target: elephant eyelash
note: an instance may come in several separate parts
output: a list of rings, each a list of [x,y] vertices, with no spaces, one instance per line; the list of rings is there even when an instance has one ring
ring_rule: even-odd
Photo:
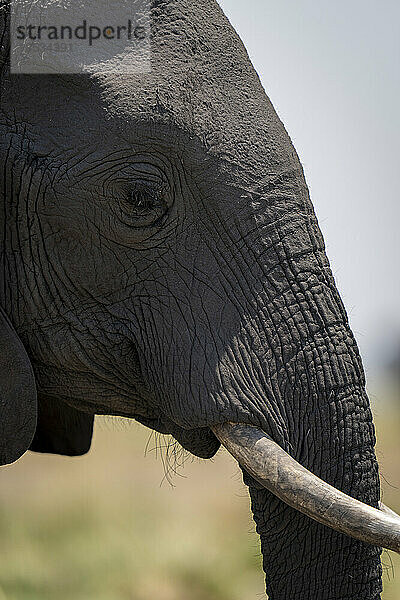
[[[131,187],[128,193],[127,202],[134,208],[143,210],[150,209],[156,205],[164,202],[165,190],[161,187],[155,187],[151,185],[139,183]]]
[[[161,221],[168,211],[169,205],[167,198],[168,192],[165,186],[156,185],[142,181],[136,181],[133,185],[125,186],[119,202],[124,219],[131,227],[140,228],[154,226],[161,224]]]

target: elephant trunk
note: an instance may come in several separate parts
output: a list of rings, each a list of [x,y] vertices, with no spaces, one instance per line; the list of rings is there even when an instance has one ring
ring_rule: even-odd
[[[382,589],[380,556],[382,544],[399,551],[398,521],[378,511],[380,495],[379,473],[374,449],[375,435],[361,358],[328,262],[321,233],[311,207],[303,178],[295,175],[280,180],[262,199],[256,237],[247,239],[245,260],[252,268],[241,268],[249,287],[237,286],[237,296],[243,288],[242,306],[251,297],[247,318],[235,341],[231,362],[219,371],[235,378],[236,388],[223,381],[232,404],[232,388],[242,390],[243,403],[249,415],[225,419],[225,425],[214,427],[214,433],[236,456],[244,470],[245,483],[249,486],[253,513],[261,541],[269,600],[349,600],[353,599],[378,600]],[[268,465],[272,477],[266,478],[253,463],[261,446],[276,463]],[[238,433],[245,433],[253,451],[237,452]],[[362,503],[355,506],[364,513],[362,529],[358,527],[354,504],[338,491]],[[267,433],[279,446],[268,444],[263,432]],[[267,466],[266,459],[258,455],[259,467]],[[325,488],[311,473],[333,487]],[[240,365],[240,377],[235,373],[235,361]],[[243,429],[244,422],[259,429]],[[383,527],[375,529],[374,517]]]
[[[254,380],[253,391],[247,417],[224,419],[238,427],[217,426],[213,432],[234,454],[245,471],[245,482],[249,487],[253,514],[261,541],[267,590],[270,600],[349,600],[353,599],[378,600],[382,591],[380,557],[382,545],[399,550],[398,526],[392,538],[393,520],[377,511],[380,498],[379,473],[374,449],[375,435],[361,359],[319,238],[315,241],[305,226],[289,236],[282,232],[276,246],[280,261],[261,265],[258,281],[267,281],[257,293],[258,312],[251,313],[240,341],[252,350],[251,362],[242,367],[247,396]],[[265,473],[261,473],[252,462],[260,445],[275,457],[268,465],[273,474],[265,488]],[[349,500],[338,491],[364,504],[363,513],[370,522],[359,531],[354,506],[350,501],[348,512],[342,512]],[[244,433],[252,448],[247,457],[235,450],[238,432]],[[387,533],[378,536],[374,521],[376,515]],[[300,465],[335,489],[327,488],[301,469]],[[279,446],[266,445],[266,438],[261,432],[266,432]],[[244,430],[241,425],[247,423],[258,429]],[[261,467],[267,465],[265,458],[259,457]],[[287,461],[290,457],[295,460],[287,470]],[[234,372],[234,363],[223,372]],[[368,506],[377,510],[369,514]],[[280,473],[273,472],[279,464]],[[321,494],[315,494],[315,486]]]

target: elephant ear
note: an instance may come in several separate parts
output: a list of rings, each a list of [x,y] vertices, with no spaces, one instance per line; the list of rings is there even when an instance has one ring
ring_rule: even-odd
[[[36,452],[57,454],[69,456],[79,456],[88,452],[90,448],[93,430],[94,416],[81,412],[58,400],[47,396],[42,398],[39,394],[38,403],[38,419],[36,432],[29,450]]]
[[[36,429],[37,411],[37,398],[35,380],[31,363],[24,347],[3,309],[0,306],[0,466],[14,462],[24,454],[30,445]]]

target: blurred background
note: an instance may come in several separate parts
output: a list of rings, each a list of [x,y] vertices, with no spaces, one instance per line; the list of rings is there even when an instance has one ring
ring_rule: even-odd
[[[295,144],[302,161],[335,275],[363,356],[376,423],[384,502],[400,512],[400,389],[399,176],[399,36],[400,4],[396,1],[351,0],[345,3],[309,0],[221,0],[221,5],[241,36],[268,93]],[[97,420],[92,451],[88,456],[76,459],[28,454],[16,464],[0,471],[0,600],[149,600],[252,600],[263,596],[264,586],[258,540],[250,517],[248,497],[236,465],[223,451],[212,461],[201,461],[182,454],[166,437],[157,438],[138,424],[111,418]],[[384,600],[397,600],[400,596],[400,558],[386,551],[383,556],[385,585]]]

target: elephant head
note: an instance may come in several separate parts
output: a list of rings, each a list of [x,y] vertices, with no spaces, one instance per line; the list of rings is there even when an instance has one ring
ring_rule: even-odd
[[[170,433],[191,453],[207,459],[215,454],[221,440],[242,464],[262,548],[269,598],[276,600],[381,598],[380,544],[399,549],[398,519],[378,510],[379,482],[374,430],[361,359],[325,253],[324,242],[311,204],[300,161],[284,128],[265,93],[242,44],[214,0],[156,0],[152,7],[152,67],[150,73],[126,75],[98,68],[85,75],[10,75],[7,54],[8,10],[1,11],[2,53],[0,131],[1,196],[0,365],[0,455],[2,464],[16,460],[27,450],[75,455],[89,450],[95,413],[131,417],[160,432]]]

